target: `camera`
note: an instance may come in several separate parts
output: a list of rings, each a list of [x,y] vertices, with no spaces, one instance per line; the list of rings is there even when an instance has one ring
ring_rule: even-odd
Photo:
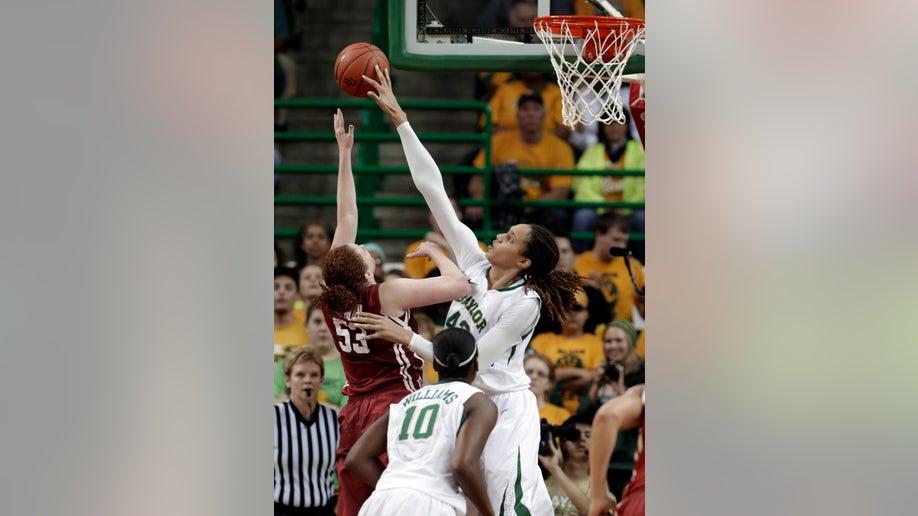
[[[602,378],[607,380],[611,382],[619,382],[620,372],[613,361],[609,363],[605,364],[602,375]]]
[[[563,441],[578,441],[580,438],[580,431],[572,424],[559,426],[549,424],[543,419],[540,429],[540,440],[538,454],[544,456],[551,456],[552,452],[549,441],[553,436]]]

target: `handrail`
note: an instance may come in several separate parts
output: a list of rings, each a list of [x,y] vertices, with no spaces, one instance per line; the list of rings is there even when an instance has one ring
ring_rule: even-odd
[[[431,230],[423,229],[406,230],[396,229],[357,229],[357,237],[361,239],[372,240],[378,238],[421,239]],[[491,241],[497,234],[502,232],[502,230],[491,230],[489,231],[479,230],[474,232],[479,241],[486,242]],[[277,228],[275,231],[275,237],[280,238],[292,238],[296,236],[298,230],[295,228]],[[592,239],[594,235],[592,232],[571,232],[571,238],[582,240]],[[644,233],[630,233],[630,239],[635,240],[644,240]]]
[[[484,176],[484,199],[458,198],[460,206],[482,206],[484,229],[475,232],[479,239],[488,240],[499,232],[491,227],[490,211],[492,206],[586,208],[617,208],[638,209],[646,207],[644,202],[587,202],[567,200],[502,201],[490,198],[491,178],[494,168],[490,163],[492,127],[491,113],[488,104],[480,101],[444,100],[420,100],[400,100],[400,106],[407,111],[412,109],[455,111],[480,110],[484,116],[484,133],[454,132],[416,133],[422,142],[447,142],[480,143],[485,153],[485,167],[446,165],[439,167],[443,175],[465,175],[480,174]],[[275,107],[306,109],[337,108],[360,108],[376,114],[378,108],[372,99],[275,99]],[[378,164],[378,151],[373,147],[369,152],[370,160],[358,159],[352,166],[353,174],[369,176],[378,182],[379,176],[411,174],[407,166],[384,166]],[[629,169],[618,170],[518,169],[519,175],[557,175],[584,176],[607,175],[640,177],[645,175],[645,170]],[[357,201],[359,206],[398,206],[425,207],[426,203],[422,197],[382,197],[367,194],[372,192],[358,192]],[[328,174],[338,173],[338,164],[281,164],[274,167],[275,173],[297,175]],[[336,196],[275,195],[275,206],[333,206],[336,202]],[[428,230],[384,230],[362,225],[358,230],[358,238],[422,238]],[[333,131],[288,131],[274,133],[275,141],[336,141]],[[355,141],[373,144],[400,142],[399,134],[390,131],[368,130],[355,133]],[[286,238],[295,236],[297,229],[275,227],[275,238]],[[570,235],[576,239],[592,239],[592,232],[575,232]],[[632,233],[630,239],[643,240],[644,234]],[[382,129],[377,123],[367,129]]]

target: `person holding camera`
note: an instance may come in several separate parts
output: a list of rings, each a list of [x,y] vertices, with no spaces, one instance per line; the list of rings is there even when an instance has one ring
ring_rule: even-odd
[[[593,382],[590,388],[585,402],[588,406],[597,408],[604,403],[624,393],[626,388],[625,377],[629,375],[634,375],[641,372],[644,367],[644,360],[636,351],[637,332],[632,322],[628,320],[620,319],[609,322],[603,335],[603,350],[605,357],[605,362],[594,369]]]
[[[569,418],[559,427],[545,425],[548,436],[545,449],[540,449],[539,461],[549,475],[545,481],[552,503],[555,516],[577,516],[588,512],[590,501],[589,451],[592,427],[592,414],[579,414]]]

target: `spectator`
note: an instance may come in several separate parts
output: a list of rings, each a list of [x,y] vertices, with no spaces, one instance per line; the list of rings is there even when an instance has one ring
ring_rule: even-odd
[[[298,273],[293,269],[284,267],[275,267],[274,272],[274,351],[276,356],[285,354],[291,349],[308,343],[309,338],[302,323],[295,317],[293,307],[297,290]]]
[[[375,264],[374,275],[375,281],[381,284],[384,280],[383,264],[386,262],[386,256],[385,252],[380,245],[373,242],[369,242],[362,245],[370,254]]]
[[[274,514],[280,516],[292,516],[306,514],[319,516],[335,514],[336,498],[334,491],[334,453],[339,443],[339,430],[336,410],[317,402],[317,395],[323,382],[324,371],[322,360],[314,350],[308,347],[300,347],[292,351],[284,361],[284,374],[286,386],[290,393],[290,399],[274,406]]]
[[[327,403],[338,409],[343,408],[349,398],[342,391],[346,383],[346,379],[340,355],[324,318],[321,308],[316,304],[311,304],[307,312],[306,328],[310,338],[310,346],[322,358],[324,369],[324,381],[320,390],[319,401]]]
[[[450,515],[466,513],[466,497],[482,515],[494,516],[480,462],[482,452],[497,419],[497,407],[481,390],[470,385],[478,366],[475,339],[468,331],[451,327],[434,338],[434,362],[440,381],[434,386],[426,386],[389,407],[389,411],[373,424],[351,449],[346,462],[347,468],[376,489],[359,512],[363,516],[394,514]],[[389,464],[386,468],[377,456],[388,451]]]
[[[485,8],[479,20],[479,24],[484,27],[503,27],[532,28],[534,19],[538,14],[538,8],[536,0],[492,0]],[[510,41],[525,42],[538,42],[533,34],[513,34],[491,33],[488,37]]]
[[[615,122],[601,124],[600,141],[585,150],[575,167],[580,170],[604,170],[607,174],[615,170],[636,170],[645,168],[645,157],[643,145],[632,137],[629,130],[630,122],[630,114],[625,110],[626,123],[622,124]],[[574,200],[584,202],[616,202],[620,201],[641,202],[645,200],[645,182],[643,177],[603,175],[577,176],[573,179],[572,188]],[[572,222],[572,232],[592,231],[598,213],[598,209],[584,207],[575,210]],[[633,210],[630,217],[633,230],[639,232],[644,232],[644,210]],[[618,210],[626,214],[629,210]]]
[[[324,291],[317,300],[340,353],[346,381],[342,392],[350,397],[340,414],[341,442],[336,454],[336,461],[341,497],[337,508],[339,516],[355,516],[373,489],[345,469],[345,458],[349,450],[369,425],[388,410],[389,405],[422,386],[423,360],[403,346],[372,338],[353,325],[355,310],[360,309],[385,316],[390,322],[397,320],[400,328],[418,328],[409,309],[462,297],[469,292],[469,284],[461,270],[432,244],[420,246],[416,254],[431,257],[443,273],[441,277],[426,279],[398,279],[377,284],[373,273],[377,267],[375,261],[366,247],[354,245],[358,224],[358,213],[351,158],[354,139],[353,124],[346,131],[342,111],[338,109],[333,120],[339,153],[339,168],[337,188],[337,224],[335,236],[323,265]]]
[[[324,257],[329,251],[334,234],[332,227],[328,224],[324,222],[314,221],[301,226],[295,238],[294,253],[297,268],[301,268],[307,265],[316,265],[321,267],[324,261]]]
[[[545,73],[525,72],[518,72],[513,75],[512,79],[498,86],[489,101],[492,114],[492,121],[494,133],[517,128],[519,124],[517,115],[519,100],[524,94],[537,95],[541,97],[545,106],[546,114],[542,124],[542,128],[564,140],[570,136],[571,130],[563,124],[562,111],[562,96],[561,91],[557,83],[551,81],[549,75]],[[483,116],[480,123],[484,123]]]
[[[625,260],[629,258],[638,288],[644,289],[644,273],[642,264],[637,260],[630,257],[611,256],[610,247],[627,248],[630,225],[627,217],[613,212],[605,212],[598,217],[594,230],[594,243],[592,249],[581,253],[575,261],[573,268],[578,275],[587,279],[588,284],[601,290],[610,305],[611,319],[623,319],[634,320],[633,311],[636,305],[637,295],[633,288],[630,276],[626,267]]]
[[[645,405],[644,384],[630,388],[621,396],[603,405],[596,413],[590,458],[590,499],[589,516],[599,516],[614,511],[617,516],[644,516],[645,457],[646,446],[645,439]],[[616,441],[621,431],[640,428],[637,447],[638,453],[632,473],[632,479],[626,487],[617,508],[615,498],[608,493],[605,473],[616,445]]]
[[[525,94],[519,97],[517,116],[519,128],[495,134],[492,139],[492,164],[496,166],[509,164],[519,169],[533,168],[572,169],[574,165],[572,149],[565,141],[544,130],[543,125],[546,114],[542,98],[534,94]],[[566,200],[569,196],[572,180],[570,175],[551,175],[547,176],[522,176],[520,182],[523,200]],[[526,219],[542,224],[552,231],[566,231],[568,227],[568,214],[564,208],[526,208],[523,213]],[[471,198],[482,199],[484,195],[483,177],[479,175],[471,178],[468,189]],[[466,218],[481,218],[481,210],[465,210]],[[483,150],[475,159],[473,164],[478,167],[485,166]],[[497,227],[507,227],[520,221],[509,220]]]
[[[644,360],[636,352],[635,344],[636,330],[630,320],[616,320],[611,322],[605,330],[603,340],[604,362],[594,369],[593,382],[588,393],[588,401],[594,409],[621,394],[625,392],[625,376],[636,374],[644,370]]]
[[[564,312],[561,333],[545,333],[535,336],[531,342],[531,349],[548,357],[555,365],[555,375],[563,406],[572,414],[579,410],[584,391],[589,387],[595,367],[602,363],[602,343],[596,335],[583,332],[588,312],[588,300],[584,290],[577,290],[574,307]]]
[[[295,303],[294,307],[295,315],[301,322],[305,322],[306,318],[306,312],[310,306],[314,303],[316,298],[321,294],[321,286],[322,276],[320,267],[315,265],[307,265],[302,268],[299,274],[298,289],[298,299]]]
[[[566,409],[552,403],[548,399],[548,393],[553,389],[555,382],[554,366],[549,358],[539,353],[530,353],[524,357],[524,370],[530,381],[530,390],[536,397],[540,420],[552,425],[559,425],[572,414]]]
[[[592,429],[592,414],[580,414],[567,419],[556,436],[548,441],[551,452],[550,456],[539,455],[539,460],[549,475],[546,479],[546,486],[551,496],[555,516],[578,516],[587,512],[589,508],[590,496],[589,454]],[[557,438],[560,446],[556,446],[555,439]]]

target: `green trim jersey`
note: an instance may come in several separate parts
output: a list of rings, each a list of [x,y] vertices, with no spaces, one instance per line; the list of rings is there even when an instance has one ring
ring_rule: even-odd
[[[539,516],[552,514],[551,503],[539,470],[537,456],[540,427],[535,396],[529,391],[530,381],[523,369],[523,357],[540,315],[541,300],[535,291],[526,289],[523,278],[505,288],[488,291],[488,276],[491,266],[473,231],[462,223],[447,195],[439,169],[406,120],[397,127],[413,181],[425,199],[432,214],[456,258],[456,263],[471,283],[470,295],[451,303],[445,325],[467,329],[477,339],[479,372],[472,385],[481,389],[498,406],[498,419],[482,453],[482,463],[490,498],[496,514],[528,514]],[[431,342],[416,334],[411,339],[410,347],[428,359],[433,357]]]
[[[403,398],[400,402],[390,405],[387,438],[388,464],[377,484],[375,494],[387,489],[408,488],[421,491],[456,508],[459,514],[466,514],[466,500],[453,478],[450,463],[456,444],[457,435],[465,417],[464,404],[471,396],[482,391],[464,382],[454,381],[425,386]]]
[[[532,336],[539,317],[541,301],[536,293],[525,288],[522,279],[503,289],[488,290],[488,275],[491,265],[477,247],[474,252],[462,257],[457,252],[457,262],[471,283],[471,291],[467,296],[451,303],[445,323],[445,327],[457,327],[468,330],[475,338],[480,350],[479,373],[473,383],[488,395],[529,389],[530,379],[524,372],[523,361],[524,353]]]

